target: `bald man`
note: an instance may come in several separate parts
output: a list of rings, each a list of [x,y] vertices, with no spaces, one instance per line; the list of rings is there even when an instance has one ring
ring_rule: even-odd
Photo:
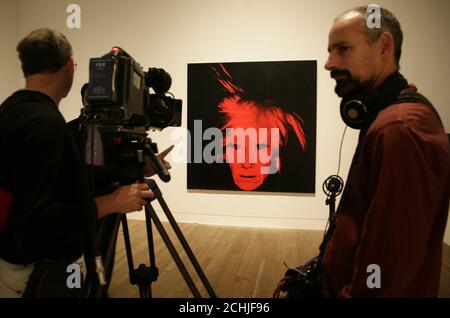
[[[374,18],[372,8],[361,7],[347,11],[336,19],[329,33],[328,50],[329,56],[324,67],[336,82],[335,93],[342,98],[340,107],[342,118],[347,125],[360,131],[359,140],[336,216],[327,233],[328,243],[324,252],[322,267],[322,282],[324,295],[331,297],[438,297],[442,252],[442,243],[448,214],[450,187],[449,165],[450,159],[448,138],[437,113],[427,99],[398,72],[402,45],[402,32],[398,20],[387,10],[380,8],[380,27],[374,27],[368,20]]]

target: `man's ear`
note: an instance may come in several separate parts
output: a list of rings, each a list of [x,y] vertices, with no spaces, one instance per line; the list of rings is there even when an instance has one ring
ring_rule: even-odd
[[[74,62],[75,64],[73,57],[70,57],[66,63],[63,67],[64,68],[69,71],[74,72],[75,70],[75,66]]]
[[[393,58],[394,56],[394,40],[392,34],[388,32],[383,32],[380,37],[379,39],[380,47],[380,52],[383,57],[387,58],[392,55]]]

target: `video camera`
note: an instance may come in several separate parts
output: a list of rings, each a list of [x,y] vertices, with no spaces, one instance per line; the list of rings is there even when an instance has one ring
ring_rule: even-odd
[[[82,110],[81,120],[85,128],[91,129],[95,126],[103,143],[104,161],[102,165],[116,171],[119,184],[127,184],[143,179],[143,166],[145,162],[150,162],[158,176],[165,182],[170,181],[170,175],[160,159],[154,154],[158,153],[157,145],[147,137],[147,130],[152,129],[161,130],[169,126],[181,126],[181,117],[182,101],[167,95],[172,83],[170,75],[161,68],[149,68],[147,72],[126,52],[122,48],[114,46],[111,51],[100,58],[91,58],[89,68],[89,84],[87,94],[88,105]],[[154,94],[149,94],[150,88],[154,89]],[[108,174],[115,176],[114,172]],[[93,158],[90,162],[94,162]]]
[[[181,115],[182,101],[166,95],[171,86],[171,76],[161,68],[150,68],[145,73],[142,68],[129,54],[119,47],[113,47],[111,51],[102,57],[90,59],[89,74],[89,85],[87,99],[88,105],[84,111],[89,123],[105,126],[118,125],[133,129],[138,127],[161,130],[169,126],[181,126]],[[155,94],[149,94],[150,87],[154,90]]]
[[[106,183],[105,187],[130,184],[136,182],[146,183],[161,207],[199,277],[211,297],[217,297],[212,288],[162,196],[161,191],[154,180],[145,178],[145,168],[148,162],[162,181],[169,182],[171,177],[161,158],[157,154],[157,145],[146,136],[149,129],[161,130],[169,126],[181,126],[181,115],[182,101],[166,95],[171,85],[171,76],[162,69],[150,68],[146,73],[132,57],[119,47],[113,47],[109,53],[100,58],[90,58],[87,100],[88,104],[82,111],[79,128],[85,137],[82,149],[86,149],[87,162],[90,170],[91,188],[95,194],[95,186]],[[97,236],[94,228],[97,223],[97,213],[92,211],[90,221],[93,226],[91,242],[103,242],[104,251],[100,251],[98,246],[93,244],[95,259],[88,257],[88,264],[98,272],[98,279],[93,279],[88,271],[86,293],[87,297],[95,296],[100,297],[107,294],[107,288],[102,261],[111,269],[114,262],[115,239],[121,221],[129,269],[130,283],[138,285],[141,297],[146,298],[151,297],[151,284],[158,278],[152,232],[152,220],[194,296],[200,298],[200,294],[149,200],[145,206],[148,246],[150,265],[141,264],[135,269],[126,214],[112,214],[101,224]],[[108,178],[95,178],[94,166],[101,166],[96,170]],[[97,163],[94,158],[96,153],[104,153]],[[150,87],[154,90],[155,94],[149,94]],[[94,139],[100,135],[100,142]]]

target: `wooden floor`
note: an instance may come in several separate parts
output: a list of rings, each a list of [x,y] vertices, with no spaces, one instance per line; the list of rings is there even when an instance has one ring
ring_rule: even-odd
[[[286,271],[285,263],[290,266],[297,266],[316,255],[318,246],[322,239],[323,231],[278,229],[251,228],[190,224],[179,224],[182,231],[218,297],[225,298],[263,298],[272,297],[273,290]],[[156,262],[159,272],[158,280],[152,284],[153,297],[161,298],[172,297],[186,298],[193,297],[169,252],[155,228],[154,235]],[[120,229],[117,247],[114,272],[109,291],[109,297],[139,297],[139,291],[136,286],[130,285],[129,281],[127,259],[124,246],[122,232]],[[136,266],[141,263],[149,264],[146,229],[144,221],[136,221],[130,220],[129,225],[134,261]],[[441,280],[440,297],[450,298],[450,247],[445,244]],[[182,248],[168,224],[164,223],[165,227],[200,291],[203,297],[208,296]]]

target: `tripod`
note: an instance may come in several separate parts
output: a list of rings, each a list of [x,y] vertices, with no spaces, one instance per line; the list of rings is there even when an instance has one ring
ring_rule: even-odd
[[[143,137],[142,133],[123,130],[119,132],[115,131],[113,135],[122,137],[114,140],[120,140],[121,144],[116,146],[119,160],[119,170],[123,172],[120,184],[129,184],[137,180],[146,183],[154,195],[153,199],[158,201],[193,266],[210,297],[217,297],[200,266],[164,199],[161,191],[154,180],[144,178],[144,170],[145,158],[149,158],[151,166],[161,179],[167,183],[171,176],[161,161],[155,154],[156,144],[152,143],[150,138]],[[147,237],[150,265],[141,264],[135,269],[133,258],[127,219],[126,214],[115,214],[112,227],[113,233],[117,234],[121,221],[122,226],[129,270],[130,283],[138,286],[141,298],[152,298],[151,284],[157,280],[159,274],[156,262],[153,240],[152,222],[155,225],[176,264],[194,297],[200,298],[201,295],[174,246],[150,202],[148,202],[145,207]],[[114,261],[115,239],[112,239],[104,254],[104,263],[110,266]],[[99,295],[105,295],[105,286],[99,286]]]
[[[158,274],[155,257],[152,230],[152,220],[155,225],[175,262],[192,293],[197,298],[201,298],[201,295],[175,248],[154,209],[149,202],[145,207],[146,222],[148,243],[149,250],[150,266],[140,264],[138,268],[134,267],[127,221],[126,215],[122,214],[122,224],[128,262],[131,284],[137,284],[139,288],[141,298],[151,298],[151,283],[157,280]],[[200,266],[184,236],[162,196],[162,193],[154,180],[150,179],[146,179],[145,181],[153,193],[158,201],[184,249],[201,280],[210,297],[217,297]]]
[[[202,297],[199,292],[150,202],[148,202],[145,207],[148,246],[150,261],[150,265],[141,264],[135,269],[132,254],[127,218],[125,214],[112,214],[105,217],[97,235],[93,229],[91,240],[95,243],[93,249],[96,255],[94,264],[94,257],[89,258],[90,268],[84,293],[84,297],[105,297],[108,287],[103,275],[106,271],[106,279],[110,279],[114,259],[116,238],[121,222],[122,224],[131,284],[138,286],[141,298],[148,298],[152,297],[151,284],[158,279],[158,270],[154,250],[152,227],[152,220],[155,225],[188,286],[195,297]],[[208,293],[210,297],[217,297],[206,277],[166,203],[159,188],[154,180],[146,179],[144,171],[145,159],[150,159],[150,164],[161,180],[167,183],[170,179],[170,175],[162,162],[156,155],[156,146],[147,135],[146,130],[142,128],[127,129],[121,126],[100,126],[99,129],[104,143],[106,166],[115,168],[111,171],[118,171],[117,181],[121,185],[127,185],[133,183],[137,180],[147,183],[149,188],[154,194],[153,200],[157,199],[165,214]],[[93,174],[91,172],[91,189],[94,189]],[[100,254],[97,242],[102,246]],[[89,220],[93,225],[97,220]],[[99,274],[96,280],[95,270]],[[106,269],[105,271],[102,264],[102,259]]]

